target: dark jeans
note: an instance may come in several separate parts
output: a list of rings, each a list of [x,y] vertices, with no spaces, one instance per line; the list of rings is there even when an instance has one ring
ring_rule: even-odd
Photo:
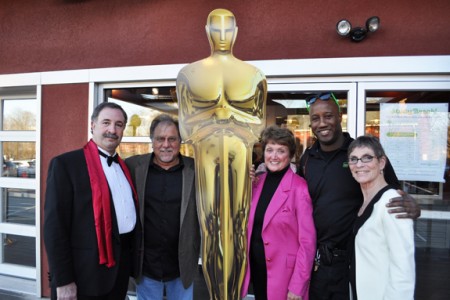
[[[339,261],[333,261],[332,265],[320,265],[317,271],[313,271],[312,274],[309,293],[310,300],[349,300],[349,265],[346,259]]]

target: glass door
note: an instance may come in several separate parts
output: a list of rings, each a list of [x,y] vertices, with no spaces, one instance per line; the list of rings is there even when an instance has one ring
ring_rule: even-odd
[[[416,299],[427,299],[431,296],[444,299],[450,273],[450,144],[450,126],[449,118],[450,86],[449,82],[376,82],[372,83],[360,83],[358,94],[358,115],[362,116],[357,123],[357,135],[368,134],[378,136],[403,186],[404,190],[413,196],[420,205],[422,209],[421,217],[415,222],[416,272]]]
[[[3,89],[0,95],[0,146],[2,166],[2,173],[0,177],[0,235],[2,243],[0,249],[0,274],[30,279],[36,279],[37,258],[41,256],[36,254],[40,251],[40,242],[36,239],[37,233],[36,224],[39,220],[37,212],[39,212],[36,177],[38,177],[36,161],[37,149],[36,145],[37,111],[39,111],[36,96],[36,86],[27,88],[17,88]]]
[[[275,124],[285,126],[292,130],[300,142],[300,148],[304,150],[315,141],[309,126],[310,122],[305,100],[311,95],[329,91],[333,92],[338,100],[342,113],[342,127],[344,131],[349,132],[351,136],[355,136],[357,118],[356,113],[357,109],[356,102],[356,91],[357,85],[354,83],[297,83],[293,84],[268,84],[267,114],[267,125]]]
[[[267,125],[276,124],[290,128],[298,139],[300,152],[298,156],[315,141],[310,129],[308,113],[305,100],[309,95],[330,91],[336,95],[343,114],[342,128],[353,137],[365,134],[371,134],[381,137],[382,132],[391,132],[391,136],[398,140],[381,141],[384,146],[390,145],[397,150],[389,154],[391,160],[396,156],[402,157],[413,146],[422,150],[421,158],[434,161],[424,178],[425,168],[401,167],[402,160],[395,169],[403,183],[404,189],[416,199],[422,208],[422,217],[415,222],[417,280],[416,299],[427,299],[433,289],[436,294],[436,285],[445,285],[450,272],[450,211],[449,160],[450,156],[449,143],[449,114],[450,86],[449,82],[337,82],[291,83],[269,82],[267,102]],[[148,135],[148,127],[153,117],[161,112],[178,115],[175,92],[175,82],[148,83],[108,84],[100,85],[98,101],[115,101],[125,107],[134,123],[125,134],[120,150],[124,157],[151,151]],[[397,121],[390,111],[409,111],[436,112],[435,117],[426,119],[409,117],[406,129],[389,131],[388,121]],[[417,137],[422,132],[428,133],[425,139],[415,138],[414,144],[402,141],[398,135]],[[409,176],[412,171],[416,172],[413,178]],[[412,125],[415,131],[408,131]],[[189,148],[185,152],[189,156]],[[414,126],[413,121],[419,123]]]
[[[349,83],[279,84],[269,83],[267,101],[267,125],[275,124],[288,127],[293,131],[304,149],[310,145],[314,139],[310,132],[309,125],[309,119],[305,100],[308,96],[325,91],[333,91],[339,101],[343,114],[343,129],[354,136],[356,132],[356,83]],[[178,107],[175,92],[175,83],[164,82],[160,84],[153,83],[102,84],[99,88],[98,101],[112,101],[122,105],[129,115],[131,120],[135,121],[126,131],[120,147],[121,155],[125,157],[151,151],[149,146],[148,131],[149,125],[154,117],[162,112],[178,116]],[[182,150],[184,155],[192,156],[192,150],[184,146]]]

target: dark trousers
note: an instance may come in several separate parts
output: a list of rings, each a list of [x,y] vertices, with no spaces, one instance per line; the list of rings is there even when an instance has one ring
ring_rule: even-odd
[[[130,276],[131,272],[131,249],[132,233],[120,235],[121,243],[121,256],[119,262],[118,261],[119,268],[116,280],[112,290],[108,294],[100,296],[91,296],[83,295],[83,291],[77,290],[77,300],[125,300],[127,296],[128,286]],[[51,300],[56,300],[57,298],[56,288],[52,290]],[[85,274],[84,276],[89,276],[89,274]]]
[[[309,292],[309,300],[349,300],[349,265],[346,259],[341,261],[335,261],[330,265],[320,265],[317,271],[313,271],[312,274]]]

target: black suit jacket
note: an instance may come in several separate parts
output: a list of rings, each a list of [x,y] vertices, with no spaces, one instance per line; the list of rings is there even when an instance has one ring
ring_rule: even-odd
[[[99,264],[99,257],[95,227],[91,188],[86,161],[83,150],[81,149],[63,154],[52,159],[49,166],[44,209],[44,240],[48,258],[52,288],[75,282],[79,293],[92,296],[105,294],[112,290],[119,269],[121,249],[116,217],[113,204],[111,204],[113,228],[113,248],[116,265],[110,268]],[[131,257],[133,262],[131,276],[135,276],[137,271],[139,253],[142,232],[138,216],[134,231]]]

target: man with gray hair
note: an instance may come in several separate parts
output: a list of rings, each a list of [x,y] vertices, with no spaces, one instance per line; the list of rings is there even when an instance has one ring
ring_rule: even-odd
[[[200,232],[197,213],[194,179],[194,160],[180,154],[181,139],[178,124],[170,115],[163,114],[156,117],[152,122],[150,128],[150,137],[152,141],[153,153],[129,157],[126,162],[137,190],[140,209],[140,216],[143,226],[143,238],[144,250],[140,258],[141,262],[139,276],[137,280],[137,296],[139,300],[162,300],[165,289],[167,300],[193,300],[193,282],[198,266],[200,243]]]

